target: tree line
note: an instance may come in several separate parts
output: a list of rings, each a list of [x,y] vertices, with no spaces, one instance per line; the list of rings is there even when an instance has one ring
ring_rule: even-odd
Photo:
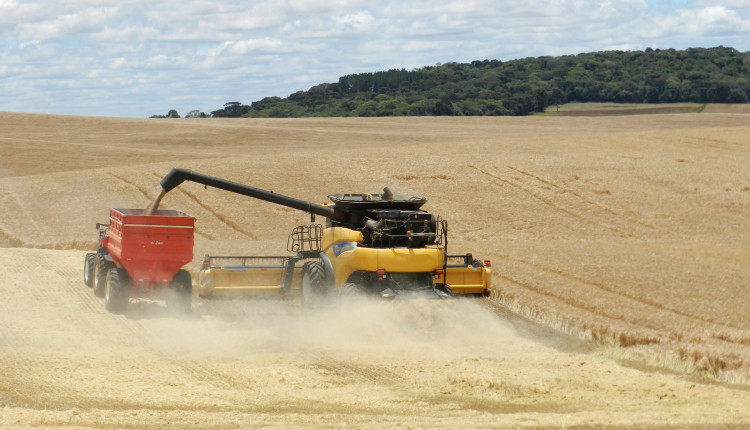
[[[341,76],[337,82],[319,84],[306,91],[298,91],[285,98],[267,97],[247,105],[237,102],[230,102],[210,113],[210,117],[263,117],[370,116],[480,115],[524,115],[545,110],[548,106],[572,102],[672,103],[679,102],[714,103],[746,103],[750,98],[750,52],[740,52],[732,48],[720,46],[715,48],[665,49],[647,49],[643,51],[607,51],[554,57],[548,56],[507,61],[491,60],[440,64],[411,70],[399,69]]]

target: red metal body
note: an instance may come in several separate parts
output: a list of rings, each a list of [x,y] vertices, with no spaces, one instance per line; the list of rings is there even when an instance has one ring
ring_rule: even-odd
[[[117,266],[125,269],[135,285],[143,286],[169,283],[180,268],[191,261],[193,257],[194,231],[194,218],[182,212],[173,210],[158,210],[152,215],[143,215],[143,209],[123,209],[111,208],[108,232],[102,243]]]

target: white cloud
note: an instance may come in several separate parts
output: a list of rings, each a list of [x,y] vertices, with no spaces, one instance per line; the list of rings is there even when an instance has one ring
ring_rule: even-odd
[[[524,2],[505,0],[416,0],[409,2],[387,0],[377,3],[365,0],[262,0],[250,2],[223,0],[165,0],[158,2],[139,0],[81,0],[74,2],[58,0],[0,0],[0,109],[101,115],[146,116],[175,108],[182,113],[192,109],[216,110],[228,99],[250,102],[271,95],[283,96],[324,81],[334,81],[343,74],[399,68],[411,68],[443,62],[495,58],[505,60],[530,56],[571,54],[608,49],[685,48],[692,46],[732,46],[743,51],[750,49],[750,2],[743,0],[528,0]]]
[[[682,9],[673,14],[654,21],[653,29],[644,33],[652,37],[660,37],[680,33],[703,36],[709,36],[715,33],[728,33],[735,32],[739,35],[743,32],[747,33],[750,28],[750,17],[743,18],[739,13],[724,6],[712,6],[694,10]]]
[[[372,29],[372,27],[375,22],[374,17],[367,11],[360,11],[353,13],[334,17],[334,21],[341,25],[350,29],[356,33],[361,33]]]
[[[231,54],[236,55],[243,55],[256,52],[274,52],[278,53],[285,52],[290,52],[290,47],[280,40],[275,38],[266,37],[261,39],[252,39],[226,42],[220,47],[220,51],[226,51]]]
[[[128,64],[127,60],[123,57],[119,57],[112,60],[109,66],[110,69],[114,70],[126,68]]]
[[[735,10],[750,9],[750,3],[746,0],[696,0],[693,2],[695,7],[701,7],[722,6],[726,8]]]

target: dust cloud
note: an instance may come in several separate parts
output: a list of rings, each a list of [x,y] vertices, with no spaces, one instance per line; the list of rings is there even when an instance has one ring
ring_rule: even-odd
[[[242,356],[281,352],[363,354],[370,356],[397,356],[441,358],[508,355],[510,345],[519,340],[512,326],[475,301],[467,299],[450,300],[404,300],[400,301],[362,300],[350,303],[339,303],[318,309],[306,309],[295,303],[273,300],[213,301],[196,305],[193,317],[180,319],[160,318],[151,321],[152,331],[151,340],[161,350],[172,354],[192,356]]]

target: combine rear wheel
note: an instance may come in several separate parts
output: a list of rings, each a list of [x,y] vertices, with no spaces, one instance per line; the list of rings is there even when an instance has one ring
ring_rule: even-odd
[[[113,264],[105,260],[103,255],[97,254],[94,260],[93,281],[93,288],[94,294],[98,297],[104,297],[105,293],[105,287],[108,271],[114,267]]]
[[[192,280],[189,272],[182,270],[178,270],[168,288],[166,303],[167,309],[172,312],[178,314],[185,314],[190,312],[192,296]]]
[[[354,283],[345,283],[341,288],[340,292],[340,296],[345,297],[360,297],[365,294],[364,290],[365,289],[358,284]]]
[[[107,272],[104,295],[105,303],[105,308],[112,313],[123,313],[126,309],[129,301],[130,293],[130,287],[127,272],[116,267],[111,269]]]
[[[360,285],[352,282],[343,284],[339,292],[339,296],[341,304],[347,304],[354,303],[358,302],[362,300],[366,297],[366,293],[364,288]]]
[[[308,262],[303,267],[302,282],[302,286],[301,290],[303,303],[309,307],[317,307],[323,304],[330,288],[323,264],[319,262]]]
[[[94,286],[94,276],[96,260],[96,253],[87,253],[85,257],[84,264],[84,272],[83,276],[85,285],[90,288]]]
[[[360,285],[353,282],[348,282],[341,286],[341,290],[339,290],[339,297],[341,297],[341,300],[346,300],[359,299],[365,296],[365,289]]]

